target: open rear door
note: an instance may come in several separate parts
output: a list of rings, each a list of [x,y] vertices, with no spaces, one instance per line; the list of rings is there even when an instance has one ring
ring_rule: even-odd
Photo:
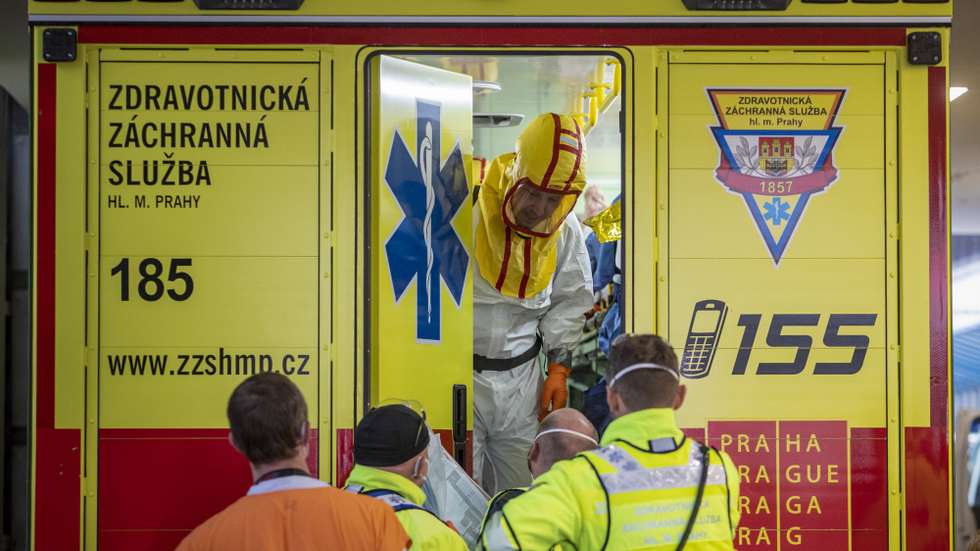
[[[369,219],[370,329],[364,396],[369,405],[393,398],[417,400],[425,409],[430,426],[440,434],[444,444],[463,465],[468,465],[472,422],[472,296],[469,272],[472,234],[469,170],[472,158],[472,77],[387,56],[371,58],[370,97]]]

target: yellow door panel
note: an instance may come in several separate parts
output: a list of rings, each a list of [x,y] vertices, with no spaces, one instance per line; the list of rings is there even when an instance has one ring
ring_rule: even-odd
[[[472,223],[468,180],[472,158],[472,84],[471,77],[386,56],[376,56],[371,60],[373,81],[371,190],[373,198],[372,289],[373,300],[371,357],[371,402],[392,398],[420,398],[434,428],[449,429],[453,421],[453,385],[462,385],[471,405],[472,355],[472,304],[470,262]],[[472,416],[467,415],[468,423],[472,427]]]
[[[699,427],[712,420],[771,420],[842,421],[857,427],[884,427],[887,420],[888,362],[888,324],[887,173],[885,131],[884,65],[816,65],[785,63],[709,63],[711,56],[704,54],[700,64],[670,64],[668,131],[666,289],[668,339],[675,345],[691,399],[679,413],[686,426]],[[765,396],[766,410],[761,413],[754,397]],[[835,408],[826,408],[828,396],[833,396]]]
[[[279,52],[272,63],[266,54],[197,51],[159,54],[159,61],[148,61],[146,52],[104,56],[137,58],[100,63],[98,124],[93,126],[98,172],[96,194],[99,236],[98,283],[98,407],[100,428],[193,430],[228,426],[223,410],[232,389],[248,376],[263,370],[283,373],[300,385],[310,406],[311,419],[319,425],[320,336],[318,323],[321,281],[319,230],[322,207],[320,138],[322,89],[319,53]]]

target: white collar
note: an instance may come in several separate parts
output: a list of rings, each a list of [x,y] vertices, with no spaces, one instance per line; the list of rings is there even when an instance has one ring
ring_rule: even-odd
[[[308,476],[294,475],[264,481],[250,487],[247,493],[248,496],[258,495],[281,491],[329,487],[329,484],[317,479]]]

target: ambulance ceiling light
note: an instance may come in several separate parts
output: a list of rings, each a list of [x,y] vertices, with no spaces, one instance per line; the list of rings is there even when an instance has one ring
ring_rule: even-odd
[[[968,91],[967,87],[954,86],[949,88],[949,101],[951,102],[955,100],[964,94]]]
[[[473,113],[473,125],[477,128],[501,128],[518,126],[524,121],[524,114],[485,113]]]
[[[474,80],[472,84],[474,95],[485,95],[500,92],[502,88],[497,82]]]

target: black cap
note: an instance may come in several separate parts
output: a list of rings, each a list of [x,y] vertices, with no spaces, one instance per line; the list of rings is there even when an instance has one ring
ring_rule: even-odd
[[[389,405],[370,410],[357,426],[354,433],[354,462],[367,467],[389,467],[402,464],[425,450],[429,443],[428,427],[424,427],[424,419],[409,407],[402,405]]]

